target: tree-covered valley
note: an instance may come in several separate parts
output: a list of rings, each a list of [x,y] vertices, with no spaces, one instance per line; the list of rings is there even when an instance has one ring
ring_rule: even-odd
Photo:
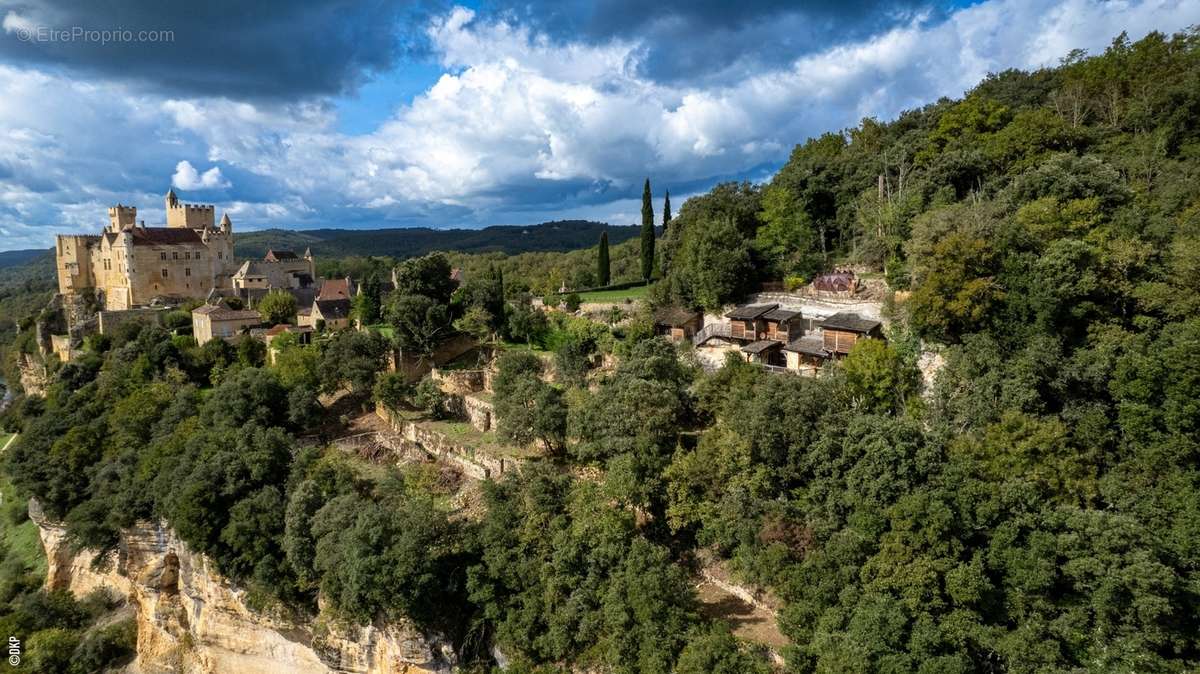
[[[1200,667],[1200,175],[1200,31],[1115,41],[1102,55],[1068,54],[1055,69],[995,73],[963,96],[807,140],[766,184],[726,183],[682,203],[656,239],[648,304],[717,311],[768,281],[802,285],[823,271],[852,266],[887,282],[887,340],[868,340],[817,378],[775,374],[735,358],[713,373],[698,367],[692,350],[655,337],[648,309],[606,323],[533,310],[529,297],[563,285],[600,286],[595,252],[427,255],[398,263],[395,288],[364,309],[389,332],[343,331],[303,344],[283,341],[272,359],[254,339],[196,341],[167,327],[137,325],[88,340],[83,356],[55,367],[46,395],[19,395],[2,417],[4,431],[20,434],[3,455],[4,477],[66,528],[75,547],[117,549],[121,531],[140,520],[161,520],[265,610],[306,617],[325,610],[352,625],[404,619],[451,641],[464,671],[493,671],[502,652],[509,672],[706,672],[1188,672]],[[450,414],[442,391],[387,371],[389,349],[428,352],[450,326],[498,348],[494,387],[499,442],[534,450],[520,472],[481,484],[481,507],[468,517],[449,505],[445,489],[427,466],[366,465],[326,445],[339,418],[382,406],[408,419],[440,419]],[[85,630],[87,610],[40,588],[34,569],[6,540],[0,572],[0,620],[45,649],[30,664],[49,673],[98,637]],[[737,580],[777,597],[783,665],[702,609],[693,582],[701,558],[716,558]],[[613,283],[640,280],[638,240],[613,246]],[[362,259],[339,262],[348,273],[383,273]],[[460,288],[446,284],[451,263],[464,271]],[[942,363],[932,374],[917,368],[923,355]]]

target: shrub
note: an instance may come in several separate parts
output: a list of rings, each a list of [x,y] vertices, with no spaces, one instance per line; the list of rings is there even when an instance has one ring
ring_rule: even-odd
[[[449,411],[447,407],[448,397],[442,390],[439,384],[430,377],[425,377],[418,385],[413,396],[413,402],[417,407],[427,410],[434,419],[444,419],[449,417]]]

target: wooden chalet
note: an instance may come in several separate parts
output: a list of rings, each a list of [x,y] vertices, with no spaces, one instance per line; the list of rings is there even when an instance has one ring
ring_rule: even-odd
[[[667,337],[671,342],[681,342],[689,340],[702,328],[703,316],[698,312],[676,307],[666,307],[657,311],[654,317],[656,334]]]
[[[866,338],[880,338],[882,334],[882,324],[878,321],[862,318],[855,313],[841,312],[827,318],[821,323],[823,346],[824,350],[836,358],[846,355],[857,341]]]
[[[785,367],[787,363],[786,358],[782,350],[784,343],[773,339],[764,339],[749,343],[741,347],[741,351],[748,362],[752,362],[781,367]]]
[[[825,350],[822,336],[816,335],[798,337],[798,339],[790,340],[783,348],[787,368],[794,371],[814,373],[822,367],[830,358],[830,353]]]
[[[767,320],[763,317],[768,313],[778,309],[779,304],[761,304],[759,305],[746,305],[737,307],[724,315],[730,320],[730,337],[735,340],[746,341],[758,341],[767,338]]]
[[[801,312],[776,308],[762,315],[762,319],[765,324],[766,330],[765,339],[775,340],[785,344],[800,337],[804,333]]]

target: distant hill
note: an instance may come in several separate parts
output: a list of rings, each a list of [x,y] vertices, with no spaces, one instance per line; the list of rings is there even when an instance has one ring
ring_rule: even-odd
[[[48,249],[26,249],[22,250],[0,251],[0,269],[21,265],[40,256],[45,256],[49,257]]]
[[[538,251],[564,251],[589,247],[597,244],[601,231],[608,230],[610,243],[614,244],[638,236],[639,226],[611,226],[604,223],[580,220],[565,220],[526,226],[492,226],[477,230],[463,229],[398,228],[369,230],[323,229],[299,231],[274,229],[235,233],[235,254],[241,258],[259,258],[270,248],[282,248],[301,253],[308,247],[316,257],[330,257],[382,255],[404,258],[422,255],[437,250],[471,253],[498,252],[509,254]]]

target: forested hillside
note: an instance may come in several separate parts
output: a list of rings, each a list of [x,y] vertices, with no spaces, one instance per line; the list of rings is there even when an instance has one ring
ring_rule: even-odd
[[[604,223],[576,220],[565,220],[526,226],[493,226],[480,229],[451,229],[405,228],[361,230],[336,229],[294,230],[274,229],[237,233],[235,254],[244,258],[261,258],[268,248],[289,249],[299,253],[309,247],[317,258],[334,258],[348,256],[389,256],[401,259],[423,255],[435,251],[457,251],[467,253],[497,252],[515,254],[532,251],[566,251],[594,245],[603,230],[607,230],[614,244],[637,235],[637,228],[632,226],[610,226]]]
[[[809,276],[837,262],[882,268],[897,294],[892,340],[900,360],[881,357],[871,373],[843,367],[844,380],[809,384],[771,380],[718,395],[714,422],[694,452],[677,453],[668,474],[672,525],[733,557],[745,572],[779,589],[788,603],[782,623],[797,646],[790,665],[798,671],[1189,671],[1199,664],[1200,604],[1200,302],[1200,35],[1195,31],[1172,37],[1153,34],[1134,44],[1119,37],[1102,56],[1069,55],[1056,70],[994,74],[960,100],[943,100],[884,124],[867,119],[857,128],[816,138],[796,148],[786,166],[765,186],[727,185],[685,204],[662,245],[669,273],[659,296],[712,309],[764,277]],[[943,350],[946,366],[924,398],[912,395],[911,360],[918,341]],[[753,375],[728,373],[729,386]]]
[[[1102,56],[1071,54],[1058,69],[992,75],[964,97],[806,141],[767,185],[725,184],[684,204],[660,240],[654,301],[715,309],[760,283],[851,264],[883,273],[892,289],[887,340],[862,340],[844,360],[815,377],[773,374],[735,357],[713,374],[700,371],[688,350],[655,338],[646,314],[607,323],[534,311],[503,259],[482,258],[456,291],[448,281],[449,261],[438,254],[400,264],[398,289],[373,309],[406,351],[428,353],[450,325],[509,348],[492,381],[499,427],[489,441],[535,455],[518,473],[484,483],[479,511],[463,515],[422,466],[363,465],[317,443],[323,425],[376,402],[406,419],[435,422],[452,414],[432,378],[414,386],[384,369],[389,339],[371,331],[324,334],[311,347],[285,342],[273,365],[255,340],[207,342],[131,324],[110,339],[90,339],[84,356],[58,369],[47,396],[20,398],[3,423],[23,433],[3,459],[16,489],[35,495],[80,545],[107,550],[136,518],[164,518],[184,540],[266,607],[312,615],[319,605],[350,622],[408,618],[451,639],[466,666],[487,672],[500,652],[515,672],[769,672],[764,652],[700,609],[694,580],[701,557],[714,556],[742,583],[766,588],[777,598],[788,672],[1190,672],[1200,667],[1200,217],[1200,32],[1115,42]],[[585,253],[527,262],[569,280],[595,264]],[[634,273],[633,242],[614,247],[615,278]],[[926,381],[916,369],[920,355],[944,364]],[[326,410],[318,393],[351,402]]]

